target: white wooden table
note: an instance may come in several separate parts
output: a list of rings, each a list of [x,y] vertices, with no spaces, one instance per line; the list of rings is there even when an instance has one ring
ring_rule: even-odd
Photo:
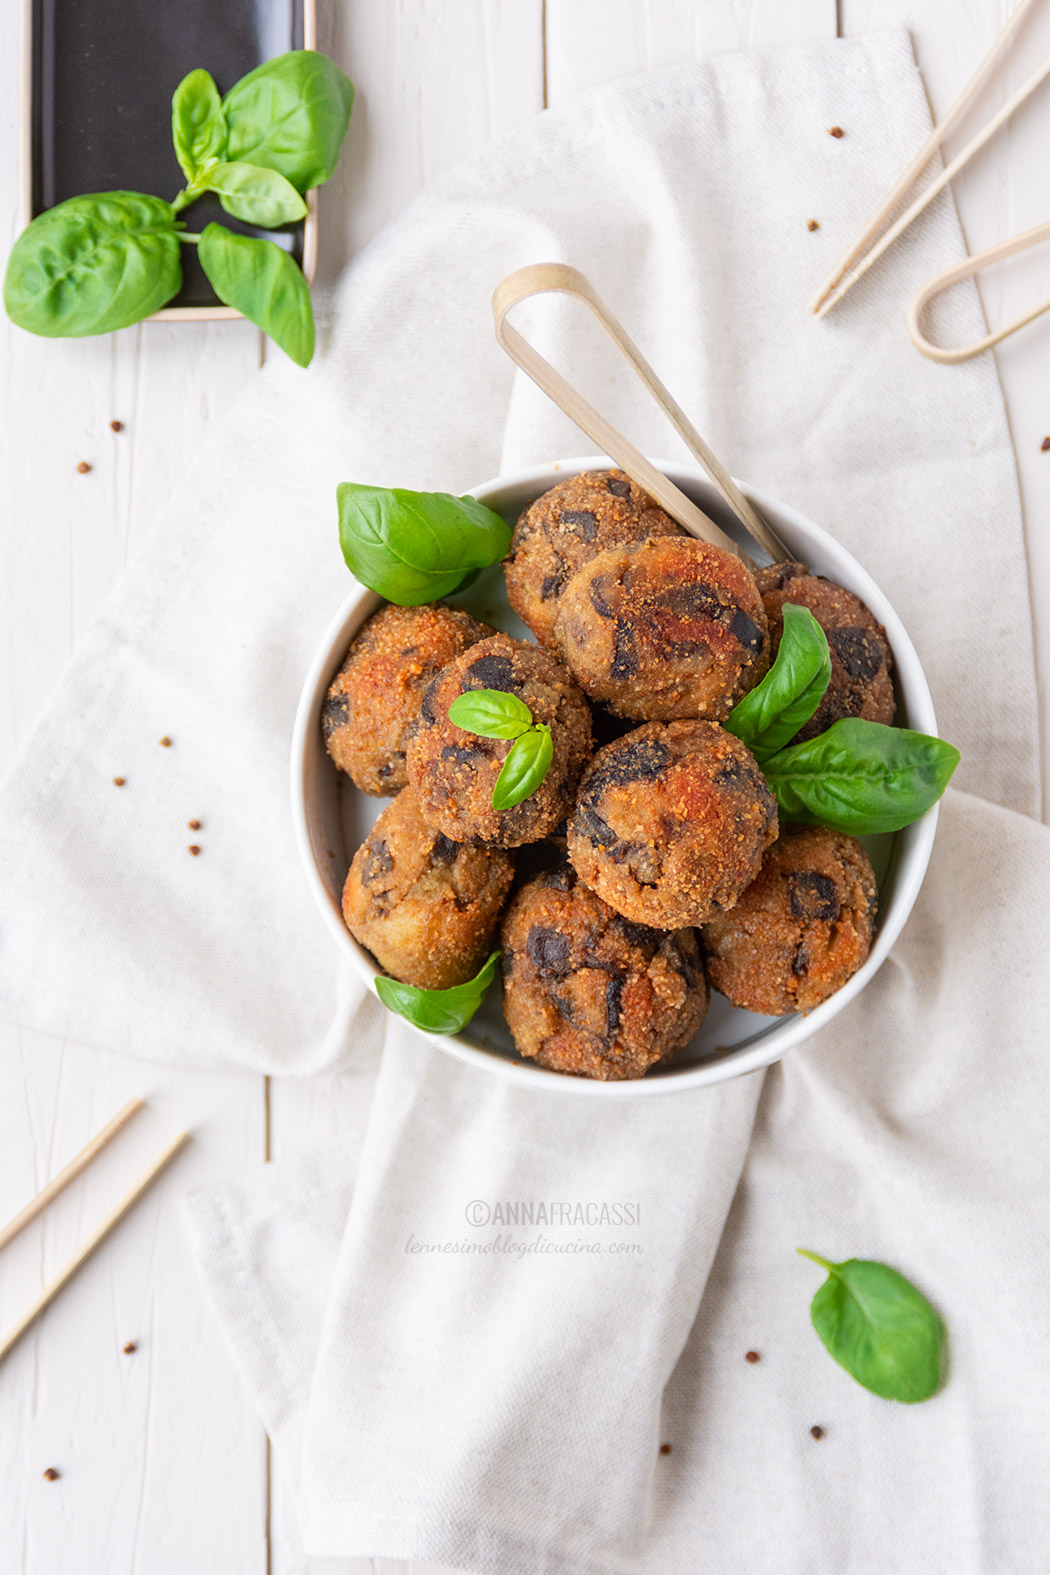
[[[0,1329],[8,1326],[175,1126],[191,1125],[196,1141],[0,1369],[0,1572],[5,1575],[284,1575],[307,1570],[284,1482],[194,1276],[172,1200],[364,1119],[370,1083],[363,1073],[301,1083],[269,1083],[253,1075],[172,1073],[0,1024],[0,1222],[10,1216],[133,1092],[146,1095],[151,1108],[67,1194],[5,1253],[0,1274]],[[358,86],[357,102],[342,169],[322,196],[321,281],[334,279],[343,263],[430,179],[495,133],[592,85],[648,68],[728,51],[846,35],[903,23],[911,28],[935,113],[943,112],[1012,8],[1009,0],[401,0],[321,0],[320,47],[337,57]],[[146,324],[100,340],[43,342],[13,330],[4,317],[0,468],[3,507],[0,540],[0,770],[9,764],[70,654],[181,474],[268,351],[249,323]],[[1039,448],[1050,427],[1050,320],[1009,341],[998,354],[1022,483],[1044,708],[1050,656],[1050,455]],[[971,251],[1050,218],[1050,90],[1045,89],[958,182],[956,193]],[[0,10],[0,243],[4,257],[15,233],[20,6],[8,0]],[[988,318],[999,324],[1050,291],[1050,244],[982,278]],[[1050,49],[1050,1],[1025,31],[983,103],[998,104]],[[425,1566],[381,1559],[348,1561],[341,1570],[422,1575]]]

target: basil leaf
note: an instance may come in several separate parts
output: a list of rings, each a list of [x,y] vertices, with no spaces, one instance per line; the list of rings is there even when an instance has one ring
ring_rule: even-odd
[[[227,128],[217,87],[211,75],[206,70],[198,69],[188,74],[176,88],[172,101],[172,134],[176,156],[187,181],[193,184],[207,165],[224,157],[227,143]]]
[[[532,715],[527,705],[516,695],[490,689],[478,689],[460,695],[449,705],[448,717],[456,726],[480,736],[507,739],[515,739],[532,726]]]
[[[380,976],[375,979],[376,990],[383,1004],[418,1028],[440,1034],[454,1034],[466,1025],[474,1015],[494,977],[497,962],[501,954],[498,950],[492,953],[474,978],[464,984],[443,990],[429,990],[402,983],[386,976]]]
[[[202,177],[201,188],[216,192],[225,211],[234,217],[258,226],[270,228],[302,219],[307,211],[305,202],[293,185],[275,170],[257,167],[247,163],[217,163]]]
[[[545,778],[553,758],[553,743],[549,726],[539,723],[518,737],[507,754],[493,790],[492,807],[499,811],[514,807],[537,790]]]
[[[309,291],[302,272],[292,258],[271,241],[237,235],[213,221],[202,232],[198,251],[202,266],[221,300],[237,309],[268,334],[299,366],[308,366],[314,351],[314,321]]]
[[[827,1350],[859,1384],[882,1397],[915,1404],[931,1397],[940,1386],[945,1329],[940,1316],[921,1293],[897,1271],[880,1262],[852,1259],[836,1265],[803,1248],[796,1250],[828,1271],[829,1277],[816,1293],[811,1304],[811,1322]]]
[[[347,130],[354,97],[353,85],[331,59],[314,51],[299,50],[283,54],[257,67],[227,93],[221,104],[230,130],[226,158],[278,171],[301,192],[327,181],[333,172]]]
[[[159,198],[132,192],[119,191],[71,198],[38,216],[17,239],[9,257],[4,283],[4,305],[12,321],[29,332],[50,337],[81,337],[127,327],[156,311],[177,292],[183,279],[173,206]]]
[[[858,719],[842,719],[816,737],[780,751],[762,765],[767,781],[785,818],[859,835],[896,831],[918,819],[941,797],[960,759],[959,751],[943,740],[914,731]]]
[[[797,731],[813,716],[828,686],[831,675],[831,658],[827,638],[820,624],[807,608],[785,602],[783,631],[775,661],[760,683],[736,705],[724,726],[748,746],[760,764],[788,744]]]
[[[499,515],[471,498],[345,483],[337,487],[340,544],[347,566],[360,582],[395,604],[413,606],[436,600],[458,589],[470,572],[502,560],[509,548],[512,532]]]

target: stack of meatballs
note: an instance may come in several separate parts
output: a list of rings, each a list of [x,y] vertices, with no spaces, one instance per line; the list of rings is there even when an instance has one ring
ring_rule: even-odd
[[[782,824],[761,770],[748,748],[721,725],[777,654],[786,600],[808,607],[827,634],[833,667],[828,692],[798,738],[812,737],[843,716],[891,723],[894,705],[890,654],[884,630],[856,596],[792,562],[751,573],[738,557],[689,536],[621,471],[578,474],[537,499],[520,517],[504,567],[509,600],[538,643],[511,639],[450,606],[384,607],[358,633],[323,705],[322,728],[331,759],[365,793],[394,797],[353,859],[342,898],[345,924],[391,976],[422,988],[445,989],[471,980],[494,944],[502,945],[503,1010],[518,1052],[555,1071],[600,1079],[636,1078],[686,1045],[704,1021],[712,985],[738,1007],[773,1016],[809,1011],[843,985],[869,954],[877,890],[870,861],[856,838],[819,827]],[[494,810],[491,794],[511,743],[463,731],[448,719],[453,699],[478,688],[514,693],[551,732],[554,757],[542,785],[515,807]]]

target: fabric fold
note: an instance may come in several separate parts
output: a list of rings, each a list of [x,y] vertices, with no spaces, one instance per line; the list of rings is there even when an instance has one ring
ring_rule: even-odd
[[[199,462],[92,631],[0,797],[0,1010],[33,1027],[175,1062],[309,1073],[386,1044],[369,1130],[188,1204],[188,1221],[206,1286],[299,1493],[308,1553],[430,1557],[482,1575],[644,1575],[714,1567],[805,1575],[917,1568],[981,1575],[1037,1567],[1045,1538],[1046,1290],[1037,1207],[1046,1195],[1047,833],[1039,824],[1031,629],[1013,455],[992,360],[945,370],[916,356],[905,335],[904,306],[921,282],[965,251],[949,196],[942,196],[823,324],[812,323],[804,301],[929,130],[929,112],[905,33],[676,67],[598,90],[501,138],[434,185],[354,263],[341,283],[309,373],[274,358]],[[506,467],[563,459],[590,446],[496,350],[487,305],[495,282],[516,265],[550,258],[582,267],[733,472],[810,514],[872,570],[917,642],[945,734],[964,751],[924,892],[888,964],[822,1035],[768,1074],[699,1091],[608,1103],[510,1086],[456,1062],[391,1019],[336,962],[298,870],[287,802],[288,743],[302,674],[348,583],[337,549],[333,488],[343,479],[462,491]],[[794,1246],[890,1260],[935,1298],[952,1332],[952,1379],[928,1406],[889,1406],[852,1384],[808,1329],[813,1273]],[[583,314],[559,301],[523,307],[534,342],[652,455],[683,456]],[[966,283],[942,302],[954,340],[982,332],[977,291]],[[184,855],[187,816],[202,820],[200,859]]]

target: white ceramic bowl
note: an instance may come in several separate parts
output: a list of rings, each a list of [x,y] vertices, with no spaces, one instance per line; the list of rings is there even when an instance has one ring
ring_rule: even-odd
[[[828,1022],[864,988],[891,949],[916,899],[929,859],[937,818],[936,806],[920,820],[894,835],[865,839],[878,876],[880,902],[876,936],[868,961],[843,988],[808,1015],[766,1019],[734,1008],[715,991],[702,1030],[687,1047],[641,1079],[607,1082],[571,1077],[545,1070],[517,1056],[501,1013],[498,982],[465,1032],[451,1036],[425,1036],[455,1057],[527,1087],[598,1098],[638,1098],[716,1082],[770,1064]],[[320,714],[325,694],[356,631],[382,601],[373,592],[354,589],[330,625],[307,675],[297,713],[292,749],[292,804],[296,833],[306,877],[335,945],[371,987],[379,970],[370,954],[350,936],[341,917],[341,891],[352,856],[386,801],[363,795],[329,760],[322,741]],[[810,520],[759,490],[742,486],[796,558],[857,594],[886,628],[895,661],[899,723],[934,735],[937,730],[931,696],[916,652],[897,614],[872,579],[846,551]],[[474,496],[513,522],[523,507],[559,482],[584,470],[609,468],[609,460],[591,455],[499,478],[473,490]],[[529,635],[507,606],[501,570],[487,570],[469,590],[451,600],[511,634]],[[695,467],[665,462],[659,467],[737,540],[749,540],[723,506],[703,473]]]

